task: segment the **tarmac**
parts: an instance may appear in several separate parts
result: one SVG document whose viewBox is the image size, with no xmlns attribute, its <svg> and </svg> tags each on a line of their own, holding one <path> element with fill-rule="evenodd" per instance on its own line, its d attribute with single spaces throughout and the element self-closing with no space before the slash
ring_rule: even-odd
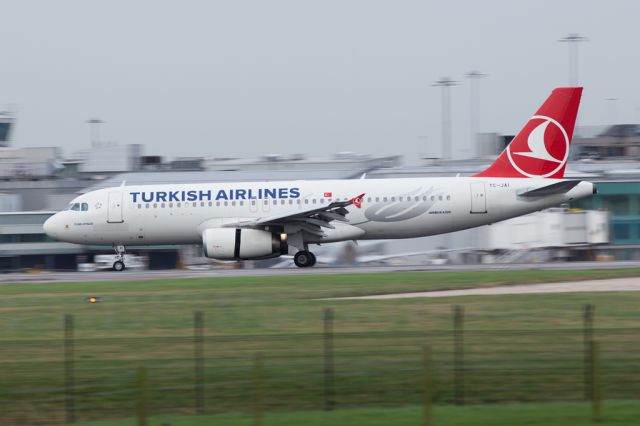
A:
<svg viewBox="0 0 640 426">
<path fill-rule="evenodd" d="M 360 266 L 338 267 L 289 268 L 271 269 L 198 269 L 166 270 L 128 270 L 117 272 L 109 270 L 94 272 L 25 272 L 0 274 L 0 284 L 23 283 L 74 282 L 117 281 L 125 280 L 130 281 L 164 279 L 232 277 L 277 276 L 291 276 L 374 273 L 405 272 L 411 271 L 420 272 L 461 271 L 471 272 L 476 271 L 523 270 L 541 269 L 546 270 L 567 270 L 640 268 L 640 261 L 622 261 L 618 262 L 571 262 L 528 264 L 453 265 L 435 266 Z"/>
</svg>

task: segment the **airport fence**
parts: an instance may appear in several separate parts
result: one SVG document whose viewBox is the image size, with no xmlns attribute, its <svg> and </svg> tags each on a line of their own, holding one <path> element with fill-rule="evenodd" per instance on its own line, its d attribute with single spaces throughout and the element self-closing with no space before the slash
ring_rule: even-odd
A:
<svg viewBox="0 0 640 426">
<path fill-rule="evenodd" d="M 165 414 L 206 414 L 284 410 L 330 410 L 351 407 L 382 407 L 424 403 L 425 391 L 434 403 L 468 404 L 515 401 L 573 401 L 605 398 L 624 399 L 640 395 L 640 328 L 597 329 L 593 327 L 593 307 L 584 308 L 584 327 L 579 329 L 473 330 L 464 328 L 464 309 L 457 305 L 453 310 L 452 329 L 435 332 L 419 331 L 390 333 L 373 330 L 362 333 L 342 332 L 333 319 L 333 310 L 325 310 L 320 318 L 324 324 L 323 332 L 304 334 L 215 335 L 207 333 L 205 313 L 195 312 L 193 336 L 109 338 L 74 338 L 74 317 L 64 316 L 64 339 L 31 339 L 3 341 L 0 350 L 0 425 L 68 423 L 84 420 Z"/>
</svg>

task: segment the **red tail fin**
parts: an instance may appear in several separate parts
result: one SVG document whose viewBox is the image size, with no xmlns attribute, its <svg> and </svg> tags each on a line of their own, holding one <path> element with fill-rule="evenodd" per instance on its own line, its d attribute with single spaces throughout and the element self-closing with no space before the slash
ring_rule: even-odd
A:
<svg viewBox="0 0 640 426">
<path fill-rule="evenodd" d="M 556 88 L 535 114 L 489 168 L 474 176 L 481 177 L 509 177 L 513 178 L 528 177 L 563 178 L 569 152 L 569 148 L 572 138 L 582 91 L 582 87 Z"/>
</svg>

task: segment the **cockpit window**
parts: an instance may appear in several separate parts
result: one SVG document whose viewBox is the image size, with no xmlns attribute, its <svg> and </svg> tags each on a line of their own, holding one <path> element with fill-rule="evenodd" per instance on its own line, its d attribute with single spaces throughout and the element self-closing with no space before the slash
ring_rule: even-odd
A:
<svg viewBox="0 0 640 426">
<path fill-rule="evenodd" d="M 75 211 L 88 211 L 88 203 L 72 203 L 68 205 L 68 210 Z"/>
</svg>

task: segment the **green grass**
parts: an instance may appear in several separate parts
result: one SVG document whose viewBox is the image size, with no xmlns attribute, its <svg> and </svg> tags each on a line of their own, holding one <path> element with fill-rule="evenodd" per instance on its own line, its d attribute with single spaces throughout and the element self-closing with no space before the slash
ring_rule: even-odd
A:
<svg viewBox="0 0 640 426">
<path fill-rule="evenodd" d="M 270 410 L 298 411 L 322 408 L 324 384 L 322 309 L 334 308 L 335 390 L 338 408 L 392 407 L 419 403 L 421 396 L 421 352 L 424 345 L 432 347 L 436 402 L 450 402 L 453 397 L 453 373 L 451 304 L 462 304 L 465 308 L 465 384 L 467 401 L 474 402 L 577 400 L 583 397 L 582 305 L 596 304 L 596 336 L 602 344 L 603 385 L 606 398 L 624 400 L 640 393 L 640 364 L 636 355 L 640 350 L 640 293 L 588 293 L 393 300 L 316 300 L 327 297 L 617 277 L 640 277 L 639 269 L 624 270 L 451 272 L 207 278 L 129 282 L 22 284 L 0 286 L 0 420 L 22 424 L 60 422 L 64 419 L 63 316 L 71 313 L 75 319 L 76 402 L 79 419 L 125 417 L 134 411 L 136 370 L 141 365 L 148 369 L 150 410 L 154 413 L 192 414 L 194 401 L 193 311 L 205 312 L 206 408 L 210 414 L 244 411 L 254 392 L 253 358 L 258 351 L 264 355 L 265 407 Z M 84 300 L 92 294 L 101 297 L 101 303 L 89 304 Z"/>
<path fill-rule="evenodd" d="M 437 406 L 433 408 L 432 424 L 438 426 L 518 426 L 522 425 L 539 426 L 570 426 L 592 425 L 590 404 L 581 403 L 531 403 L 529 404 L 492 404 L 461 407 L 449 406 Z M 423 424 L 423 408 L 416 406 L 393 408 L 348 409 L 329 412 L 319 411 L 272 413 L 264 414 L 262 425 L 267 426 L 362 426 L 415 426 Z M 148 419 L 147 426 L 249 426 L 255 424 L 253 416 L 245 414 L 230 414 L 226 415 L 181 417 L 177 416 L 159 416 Z M 640 407 L 637 401 L 609 401 L 604 404 L 604 417 L 597 425 L 633 426 L 637 425 Z M 80 423 L 76 426 L 133 426 L 137 424 L 134 418 L 121 420 Z"/>
</svg>

